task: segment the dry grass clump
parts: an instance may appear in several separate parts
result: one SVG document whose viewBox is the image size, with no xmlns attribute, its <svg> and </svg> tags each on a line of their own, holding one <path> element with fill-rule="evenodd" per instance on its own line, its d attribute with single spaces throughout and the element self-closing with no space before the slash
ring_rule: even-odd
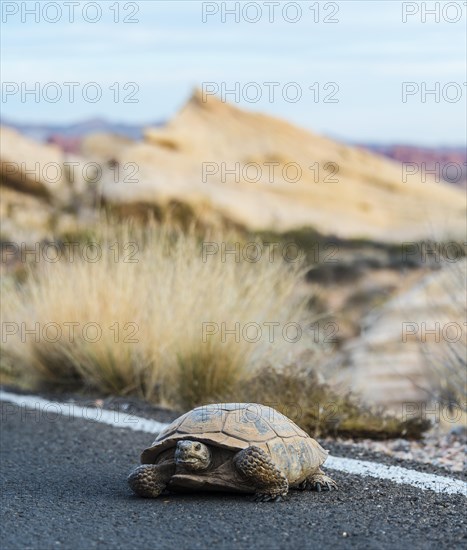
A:
<svg viewBox="0 0 467 550">
<path fill-rule="evenodd" d="M 270 361 L 279 366 L 289 361 L 300 348 L 301 343 L 288 343 L 279 334 L 271 343 L 263 322 L 302 322 L 306 304 L 294 291 L 302 276 L 299 265 L 270 260 L 266 255 L 256 262 L 212 256 L 203 261 L 201 240 L 192 233 L 187 234 L 150 224 L 144 227 L 127 224 L 114 228 L 106 224 L 100 229 L 97 244 L 102 254 L 98 261 L 85 260 L 78 247 L 73 258 L 64 256 L 56 263 L 42 261 L 30 272 L 26 281 L 3 291 L 3 320 L 14 334 L 4 334 L 3 350 L 19 374 L 36 382 L 77 388 L 87 387 L 114 394 L 134 394 L 152 401 L 182 407 L 186 407 L 222 397 L 244 377 Z M 254 342 L 254 330 L 243 336 L 242 331 L 246 323 L 256 323 L 263 328 L 261 338 Z M 231 331 L 239 323 L 240 337 L 224 332 L 222 323 Z M 213 334 L 203 336 L 203 323 L 208 323 Z M 36 328 L 38 334 L 26 333 Z M 212 236 L 204 240 L 216 241 Z"/>
<path fill-rule="evenodd" d="M 310 434 L 318 437 L 335 436 L 358 438 L 387 439 L 403 437 L 417 440 L 430 426 L 429 421 L 413 417 L 407 420 L 400 419 L 383 411 L 362 405 L 355 396 L 341 393 L 320 380 L 314 371 L 308 368 L 292 365 L 284 368 L 280 372 L 269 366 L 254 374 L 250 379 L 242 381 L 237 390 L 237 396 L 240 395 L 242 401 L 263 403 L 273 407 L 289 417 Z"/>
</svg>

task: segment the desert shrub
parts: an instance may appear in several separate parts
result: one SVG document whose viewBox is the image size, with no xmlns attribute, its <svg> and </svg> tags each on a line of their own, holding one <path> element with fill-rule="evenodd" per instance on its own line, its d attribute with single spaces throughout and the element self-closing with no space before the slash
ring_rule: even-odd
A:
<svg viewBox="0 0 467 550">
<path fill-rule="evenodd" d="M 83 259 L 83 254 L 65 255 L 55 263 L 41 261 L 29 274 L 26 280 L 3 292 L 3 321 L 19 328 L 16 334 L 8 335 L 3 350 L 13 361 L 16 370 L 35 384 L 52 384 L 77 388 L 87 387 L 114 394 L 134 394 L 153 401 L 186 408 L 222 396 L 247 375 L 269 362 L 280 367 L 301 350 L 302 343 L 289 343 L 278 335 L 271 343 L 263 322 L 277 322 L 282 326 L 289 322 L 302 322 L 306 307 L 296 289 L 303 275 L 299 263 L 287 264 L 279 257 L 273 263 L 266 254 L 258 261 L 235 260 L 232 256 L 202 258 L 202 240 L 215 242 L 221 238 L 208 234 L 201 239 L 192 232 L 187 233 L 150 224 L 143 227 L 127 223 L 114 227 L 105 223 L 98 231 L 97 241 L 101 254 L 97 262 Z M 259 341 L 242 331 L 248 323 L 254 323 L 263 328 Z M 223 334 L 223 323 L 227 331 L 239 326 L 238 335 Z M 203 334 L 203 323 L 208 323 L 212 334 Z M 38 326 L 38 335 L 24 333 Z"/>
<path fill-rule="evenodd" d="M 269 405 L 291 418 L 308 433 L 315 436 L 336 436 L 356 438 L 388 439 L 397 437 L 420 438 L 421 434 L 429 428 L 430 423 L 420 418 L 413 417 L 407 420 L 403 420 L 380 409 L 367 406 L 361 403 L 356 396 L 340 392 L 319 378 L 315 370 L 305 366 L 289 365 L 279 371 L 271 366 L 265 367 L 240 383 L 235 394 L 238 400 L 249 402 L 257 402 Z"/>
</svg>

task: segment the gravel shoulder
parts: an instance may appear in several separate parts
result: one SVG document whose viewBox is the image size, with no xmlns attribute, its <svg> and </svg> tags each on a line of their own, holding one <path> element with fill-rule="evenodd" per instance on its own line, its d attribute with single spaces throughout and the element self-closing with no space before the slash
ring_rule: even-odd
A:
<svg viewBox="0 0 467 550">
<path fill-rule="evenodd" d="M 331 472 L 340 486 L 340 491 L 330 493 L 292 492 L 286 502 L 276 503 L 253 503 L 249 497 L 224 494 L 171 495 L 152 501 L 132 496 L 124 481 L 128 472 L 136 463 L 140 450 L 148 444 L 151 435 L 111 427 L 80 419 L 54 415 L 45 416 L 39 411 L 27 411 L 10 404 L 1 403 L 1 460 L 2 511 L 1 534 L 4 549 L 93 548 L 159 548 L 203 549 L 212 546 L 219 548 L 312 548 L 321 544 L 338 548 L 450 548 L 463 546 L 467 542 L 466 498 L 460 495 L 446 495 L 380 480 Z"/>
</svg>

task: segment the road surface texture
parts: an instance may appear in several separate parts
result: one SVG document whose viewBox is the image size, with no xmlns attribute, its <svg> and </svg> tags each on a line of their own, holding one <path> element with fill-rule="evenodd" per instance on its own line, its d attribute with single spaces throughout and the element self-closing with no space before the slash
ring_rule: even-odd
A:
<svg viewBox="0 0 467 550">
<path fill-rule="evenodd" d="M 151 435 L 75 418 L 26 410 L 9 403 L 1 403 L 1 550 L 20 549 L 149 549 L 215 549 L 350 548 L 398 549 L 411 548 L 461 548 L 467 545 L 467 499 L 462 495 L 448 495 L 372 478 L 328 471 L 341 487 L 339 491 L 330 493 L 300 492 L 292 491 L 286 501 L 277 503 L 254 503 L 249 496 L 220 494 L 168 495 L 154 501 L 133 497 L 126 484 L 126 474 L 136 465 L 140 451 L 151 443 Z"/>
</svg>

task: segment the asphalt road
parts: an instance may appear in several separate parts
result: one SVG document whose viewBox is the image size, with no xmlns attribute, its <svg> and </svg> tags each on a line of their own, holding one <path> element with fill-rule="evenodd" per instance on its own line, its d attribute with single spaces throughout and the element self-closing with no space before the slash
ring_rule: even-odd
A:
<svg viewBox="0 0 467 550">
<path fill-rule="evenodd" d="M 1 550 L 119 548 L 188 549 L 224 548 L 229 549 L 279 548 L 458 548 L 467 546 L 467 499 L 460 495 L 445 495 L 379 480 L 332 472 L 332 477 L 340 484 L 340 491 L 331 493 L 291 492 L 287 501 L 276 503 L 253 503 L 248 496 L 206 494 L 170 495 L 153 501 L 133 497 L 126 485 L 126 474 L 137 462 L 139 452 L 151 442 L 150 435 L 81 420 L 24 410 L 8 403 L 1 403 Z"/>
</svg>

